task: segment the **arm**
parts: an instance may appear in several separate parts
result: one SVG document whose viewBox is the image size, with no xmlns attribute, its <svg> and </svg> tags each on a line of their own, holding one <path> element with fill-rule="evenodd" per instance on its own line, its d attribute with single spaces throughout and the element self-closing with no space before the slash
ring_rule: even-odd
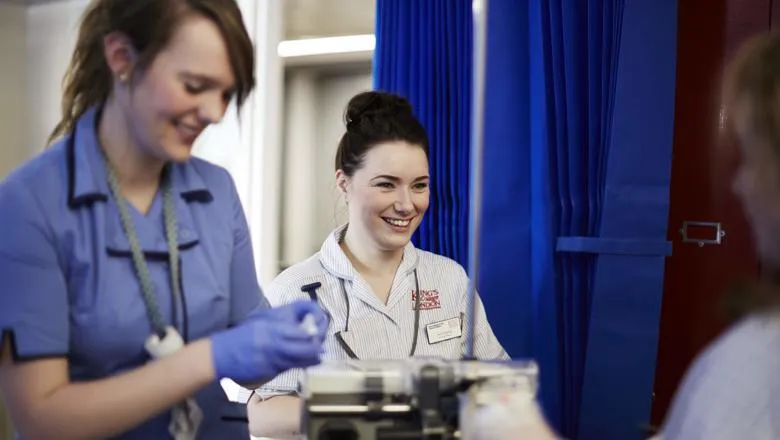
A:
<svg viewBox="0 0 780 440">
<path fill-rule="evenodd" d="M 293 369 L 280 374 L 257 390 L 248 404 L 247 408 L 250 425 L 250 434 L 259 437 L 270 437 L 274 438 L 299 434 L 301 419 L 300 400 L 297 394 L 298 385 L 303 371 L 299 369 Z"/>
<path fill-rule="evenodd" d="M 69 305 L 65 273 L 58 257 L 52 231 L 34 196 L 24 186 L 0 185 L 0 216 L 5 231 L 0 234 L 0 305 L 0 328 L 2 335 L 0 342 L 0 387 L 15 425 L 23 438 L 40 439 L 56 438 L 61 439 L 101 438 L 116 435 L 154 416 L 190 395 L 213 380 L 215 376 L 209 341 L 196 342 L 175 355 L 113 378 L 86 383 L 70 383 L 68 371 L 69 325 Z"/>
<path fill-rule="evenodd" d="M 260 288 L 253 253 L 252 241 L 244 211 L 233 181 L 231 177 L 227 175 L 229 181 L 231 202 L 233 211 L 233 252 L 230 265 L 230 286 L 231 308 L 230 325 L 234 326 L 244 320 L 248 314 L 257 309 L 269 307 L 268 301 Z"/>
<path fill-rule="evenodd" d="M 253 253 L 252 243 L 244 210 L 240 200 L 233 180 L 227 171 L 224 171 L 229 184 L 233 216 L 233 251 L 230 264 L 230 326 L 237 325 L 246 319 L 247 315 L 256 309 L 269 307 L 268 302 L 259 285 Z M 238 384 L 244 388 L 251 389 L 257 388 L 263 384 Z"/>
<path fill-rule="evenodd" d="M 37 439 L 73 439 L 104 438 L 117 435 L 147 420 L 180 402 L 215 379 L 211 356 L 210 341 L 202 340 L 189 345 L 174 355 L 121 375 L 102 380 L 83 383 L 70 383 L 68 376 L 68 361 L 64 358 L 17 362 L 12 359 L 11 346 L 7 337 L 0 360 L 0 386 L 6 399 L 12 419 L 22 438 Z"/>
<path fill-rule="evenodd" d="M 485 309 L 478 292 L 476 292 L 476 301 L 475 310 L 476 314 L 475 321 L 474 352 L 474 357 L 481 360 L 509 360 L 510 358 L 494 334 L 487 318 Z M 468 322 L 467 316 L 470 311 L 468 309 L 468 287 L 469 283 L 468 276 L 461 267 L 461 274 L 463 281 L 464 289 L 464 293 L 462 297 L 461 308 L 464 314 L 462 346 L 462 353 L 466 353 L 466 344 L 469 339 L 465 336 L 469 329 L 467 328 Z"/>
<path fill-rule="evenodd" d="M 292 369 L 279 375 L 255 391 L 254 395 L 248 404 L 249 431 L 252 436 L 261 437 L 282 438 L 299 434 L 301 420 L 300 399 L 297 394 L 298 385 L 303 371 L 299 369 Z M 278 277 L 268 285 L 268 299 L 272 306 L 277 307 L 291 302 L 298 298 L 285 288 L 285 283 L 280 281 L 280 277 Z"/>
<path fill-rule="evenodd" d="M 265 399 L 260 395 L 255 394 L 248 405 L 250 435 L 258 437 L 285 438 L 300 435 L 301 413 L 301 400 L 296 394 L 271 396 Z"/>
</svg>

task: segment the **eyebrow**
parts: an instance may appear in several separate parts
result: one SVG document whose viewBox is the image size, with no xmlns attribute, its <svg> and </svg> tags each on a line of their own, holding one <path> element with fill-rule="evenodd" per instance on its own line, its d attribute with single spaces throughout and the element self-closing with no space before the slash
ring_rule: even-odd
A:
<svg viewBox="0 0 780 440">
<path fill-rule="evenodd" d="M 389 180 L 395 182 L 399 182 L 402 180 L 401 179 L 395 176 L 389 175 L 378 175 L 371 179 L 372 180 L 383 179 Z M 423 175 L 425 176 L 420 176 L 414 179 L 413 182 L 415 182 L 425 180 L 429 180 L 429 176 L 427 175 Z"/>
</svg>

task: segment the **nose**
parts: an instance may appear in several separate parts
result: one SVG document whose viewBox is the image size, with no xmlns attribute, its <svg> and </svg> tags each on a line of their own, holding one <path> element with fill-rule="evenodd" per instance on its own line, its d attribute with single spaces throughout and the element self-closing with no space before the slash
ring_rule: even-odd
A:
<svg viewBox="0 0 780 440">
<path fill-rule="evenodd" d="M 204 125 L 208 125 L 220 122 L 224 116 L 228 104 L 221 93 L 215 91 L 215 93 L 204 93 L 199 110 L 199 118 Z"/>
<path fill-rule="evenodd" d="M 400 188 L 398 192 L 398 197 L 395 204 L 394 208 L 400 213 L 406 215 L 412 213 L 414 210 L 414 205 L 412 200 L 412 196 L 410 190 L 406 188 Z"/>
</svg>

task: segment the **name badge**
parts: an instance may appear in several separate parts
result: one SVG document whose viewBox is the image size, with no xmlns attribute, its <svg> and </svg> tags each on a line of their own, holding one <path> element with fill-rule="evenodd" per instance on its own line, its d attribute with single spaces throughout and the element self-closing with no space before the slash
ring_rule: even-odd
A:
<svg viewBox="0 0 780 440">
<path fill-rule="evenodd" d="M 433 323 L 426 325 L 426 330 L 429 344 L 433 344 L 452 339 L 462 337 L 461 317 L 457 317 L 453 318 Z"/>
</svg>

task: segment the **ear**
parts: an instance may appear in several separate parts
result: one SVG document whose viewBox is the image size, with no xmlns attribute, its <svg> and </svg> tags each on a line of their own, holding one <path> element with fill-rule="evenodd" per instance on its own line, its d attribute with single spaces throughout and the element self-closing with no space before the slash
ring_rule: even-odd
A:
<svg viewBox="0 0 780 440">
<path fill-rule="evenodd" d="M 117 82 L 125 83 L 129 80 L 135 66 L 136 57 L 136 51 L 128 38 L 123 34 L 119 32 L 112 32 L 105 36 L 103 42 L 103 47 L 104 57 L 108 67 Z"/>
<path fill-rule="evenodd" d="M 344 197 L 344 201 L 348 203 L 347 196 L 347 189 L 349 186 L 349 177 L 343 170 L 339 169 L 340 170 L 336 170 L 336 186 Z"/>
<path fill-rule="evenodd" d="M 349 178 L 346 174 L 342 169 L 338 169 L 335 174 L 336 184 L 338 189 L 346 196 L 348 184 L 349 184 Z"/>
</svg>

